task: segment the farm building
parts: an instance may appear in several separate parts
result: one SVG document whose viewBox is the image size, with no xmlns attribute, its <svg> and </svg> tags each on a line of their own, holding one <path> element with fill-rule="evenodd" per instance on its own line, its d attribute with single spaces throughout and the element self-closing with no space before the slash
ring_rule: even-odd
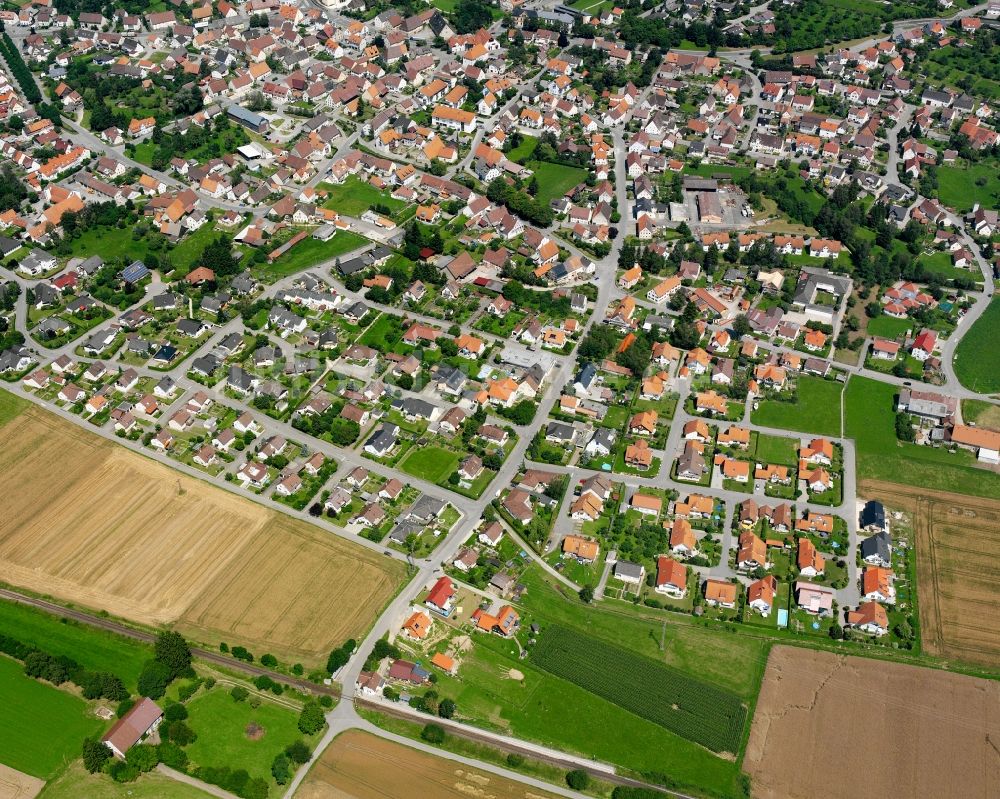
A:
<svg viewBox="0 0 1000 799">
<path fill-rule="evenodd" d="M 124 758 L 129 749 L 158 727 L 162 719 L 162 710 L 149 698 L 143 697 L 111 727 L 101 740 L 118 758 Z"/>
</svg>

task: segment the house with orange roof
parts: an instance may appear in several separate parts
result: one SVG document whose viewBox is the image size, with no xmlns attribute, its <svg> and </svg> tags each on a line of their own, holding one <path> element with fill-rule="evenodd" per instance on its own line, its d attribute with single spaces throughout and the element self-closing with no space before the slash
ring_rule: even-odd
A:
<svg viewBox="0 0 1000 799">
<path fill-rule="evenodd" d="M 791 481 L 791 473 L 789 467 L 775 464 L 758 464 L 755 470 L 754 479 L 763 481 L 774 484 L 788 485 Z"/>
<path fill-rule="evenodd" d="M 474 612 L 472 620 L 477 631 L 497 634 L 503 637 L 510 637 L 517 631 L 520 621 L 519 614 L 509 605 L 505 605 L 494 615 L 480 608 Z"/>
<path fill-rule="evenodd" d="M 406 635 L 415 640 L 423 640 L 429 632 L 433 623 L 431 617 L 422 611 L 416 611 L 407 619 L 402 628 Z"/>
<path fill-rule="evenodd" d="M 687 592 L 687 569 L 682 563 L 666 556 L 662 555 L 657 558 L 657 570 L 654 590 L 673 598 L 683 598 Z"/>
<path fill-rule="evenodd" d="M 710 578 L 705 581 L 704 592 L 706 604 L 715 607 L 721 607 L 729 609 L 733 609 L 736 607 L 738 586 L 736 584 L 723 580 L 715 578 Z"/>
<path fill-rule="evenodd" d="M 675 516 L 679 518 L 691 518 L 698 519 L 710 517 L 714 512 L 714 501 L 712 497 L 698 494 L 691 494 L 683 501 L 676 501 L 673 511 Z"/>
<path fill-rule="evenodd" d="M 803 335 L 803 343 L 807 350 L 814 352 L 822 350 L 826 345 L 828 336 L 821 331 L 812 329 L 806 329 Z"/>
<path fill-rule="evenodd" d="M 695 399 L 695 407 L 697 412 L 705 414 L 725 416 L 728 412 L 728 402 L 726 398 L 712 390 L 697 393 Z"/>
<path fill-rule="evenodd" d="M 769 568 L 770 564 L 767 557 L 767 546 L 761 538 L 751 531 L 744 531 L 738 538 L 739 547 L 736 559 L 736 565 L 740 570 L 751 571 L 757 568 Z"/>
<path fill-rule="evenodd" d="M 831 465 L 834 455 L 834 445 L 828 440 L 824 438 L 814 438 L 806 445 L 800 448 L 799 453 L 800 459 L 811 464 Z"/>
<path fill-rule="evenodd" d="M 803 537 L 798 539 L 797 560 L 797 564 L 801 576 L 808 577 L 815 577 L 822 576 L 825 571 L 825 560 L 810 539 Z"/>
<path fill-rule="evenodd" d="M 453 676 L 457 671 L 457 664 L 453 658 L 443 653 L 438 652 L 434 654 L 430 661 L 432 665 Z"/>
<path fill-rule="evenodd" d="M 809 489 L 815 493 L 821 493 L 833 489 L 833 479 L 829 472 L 822 468 L 822 467 L 810 470 L 804 462 L 800 461 L 799 475 L 799 479 L 805 481 Z"/>
<path fill-rule="evenodd" d="M 815 513 L 811 511 L 806 511 L 805 515 L 801 517 L 796 521 L 795 528 L 797 532 L 812 533 L 817 533 L 823 537 L 825 537 L 833 533 L 834 529 L 834 520 L 832 515 Z"/>
<path fill-rule="evenodd" d="M 628 467 L 643 471 L 649 469 L 653 461 L 653 452 L 648 443 L 645 439 L 639 439 L 634 443 L 627 445 L 624 457 L 625 463 Z"/>
<path fill-rule="evenodd" d="M 658 516 L 662 509 L 662 499 L 658 496 L 636 492 L 631 497 L 629 503 L 632 508 L 645 515 Z"/>
<path fill-rule="evenodd" d="M 630 290 L 642 280 L 643 274 L 641 267 L 636 265 L 625 271 L 618 279 L 618 287 L 624 290 Z"/>
<path fill-rule="evenodd" d="M 562 544 L 562 551 L 564 555 L 568 555 L 583 563 L 591 563 L 598 559 L 600 551 L 599 545 L 595 540 L 574 535 L 568 535 L 564 537 Z"/>
<path fill-rule="evenodd" d="M 721 453 L 715 455 L 714 462 L 715 466 L 720 468 L 723 478 L 742 483 L 749 483 L 751 463 L 731 458 Z"/>
<path fill-rule="evenodd" d="M 745 450 L 749 447 L 751 432 L 749 429 L 736 425 L 731 425 L 725 430 L 720 432 L 717 440 L 720 446 L 731 447 L 735 447 Z"/>
<path fill-rule="evenodd" d="M 760 613 L 763 617 L 768 617 L 774 605 L 774 599 L 777 592 L 777 580 L 772 574 L 766 576 L 752 583 L 748 587 L 747 600 L 748 606 Z"/>
<path fill-rule="evenodd" d="M 864 600 L 891 604 L 895 604 L 896 594 L 894 586 L 894 572 L 890 569 L 878 566 L 872 566 L 864 569 L 861 580 L 861 593 Z"/>
<path fill-rule="evenodd" d="M 641 435 L 655 435 L 658 419 L 658 413 L 654 410 L 648 410 L 639 412 L 633 415 L 629 422 L 629 431 L 634 434 Z"/>
<path fill-rule="evenodd" d="M 672 554 L 678 557 L 685 558 L 695 555 L 698 551 L 697 546 L 697 540 L 690 523 L 687 519 L 679 518 L 672 522 L 669 545 Z"/>
<path fill-rule="evenodd" d="M 870 635 L 883 636 L 889 632 L 889 622 L 887 613 L 884 607 L 875 601 L 869 601 L 860 604 L 856 610 L 849 610 L 846 615 L 846 625 L 852 627 Z"/>
</svg>

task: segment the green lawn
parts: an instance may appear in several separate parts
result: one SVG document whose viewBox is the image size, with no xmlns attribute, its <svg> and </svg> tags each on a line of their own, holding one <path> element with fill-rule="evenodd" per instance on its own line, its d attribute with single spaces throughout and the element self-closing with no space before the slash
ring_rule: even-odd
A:
<svg viewBox="0 0 1000 799">
<path fill-rule="evenodd" d="M 856 441 L 858 477 L 882 480 L 930 489 L 1000 499 L 1000 475 L 987 469 L 979 468 L 972 453 L 962 450 L 952 454 L 945 449 L 898 442 L 894 426 L 894 399 L 898 389 L 894 385 L 863 377 L 853 377 L 849 380 L 846 396 L 846 435 Z"/>
<path fill-rule="evenodd" d="M 988 208 L 996 208 L 1000 203 L 1000 164 L 995 158 L 978 163 L 961 166 L 942 166 L 938 168 L 938 195 L 942 203 L 960 212 L 967 212 L 977 203 Z M 982 180 L 985 185 L 978 185 Z"/>
<path fill-rule="evenodd" d="M 840 395 L 843 387 L 839 382 L 803 375 L 798 378 L 797 397 L 795 402 L 789 403 L 771 400 L 761 400 L 758 410 L 752 411 L 751 419 L 754 424 L 763 426 L 836 437 L 840 437 Z"/>
<path fill-rule="evenodd" d="M 882 315 L 868 321 L 867 328 L 869 335 L 892 339 L 902 335 L 908 330 L 915 327 L 915 322 L 909 318 L 903 319 Z"/>
<path fill-rule="evenodd" d="M 1000 405 L 980 400 L 962 400 L 961 409 L 963 419 L 965 423 L 973 423 L 995 429 L 1000 429 Z"/>
<path fill-rule="evenodd" d="M 760 433 L 756 437 L 755 458 L 759 461 L 774 464 L 795 466 L 798 461 L 798 442 L 793 439 Z"/>
<path fill-rule="evenodd" d="M 98 253 L 106 261 L 118 258 L 142 260 L 147 257 L 148 247 L 146 238 L 133 239 L 132 228 L 123 228 L 99 226 L 83 229 L 79 236 L 70 241 L 70 252 L 72 256 L 85 257 Z"/>
<path fill-rule="evenodd" d="M 80 756 L 80 748 L 84 738 L 102 732 L 104 723 L 91 713 L 83 700 L 50 685 L 25 676 L 21 664 L 5 657 L 0 657 L 0 726 L 5 732 L 0 738 L 0 762 L 20 771 L 42 779 L 49 779 L 59 772 L 66 764 Z"/>
<path fill-rule="evenodd" d="M 56 617 L 20 604 L 3 600 L 0 603 L 0 631 L 24 643 L 32 645 L 51 654 L 71 657 L 85 668 L 94 671 L 108 671 L 121 677 L 129 691 L 135 691 L 138 676 L 144 664 L 152 655 L 151 648 L 137 641 Z"/>
<path fill-rule="evenodd" d="M 978 268 L 971 270 L 953 266 L 951 254 L 947 252 L 935 252 L 928 255 L 921 255 L 918 259 L 918 263 L 928 271 L 947 281 L 955 278 L 964 279 L 972 278 L 978 281 L 982 280 L 981 273 Z"/>
<path fill-rule="evenodd" d="M 388 192 L 383 192 L 355 175 L 351 175 L 341 184 L 320 183 L 317 189 L 327 191 L 327 198 L 323 203 L 323 207 L 348 216 L 359 217 L 374 205 L 381 205 L 389 208 L 391 214 L 397 214 L 407 206 L 405 202 L 392 198 Z"/>
<path fill-rule="evenodd" d="M 539 137 L 524 134 L 520 144 L 516 147 L 510 150 L 507 154 L 508 159 L 517 163 L 523 163 L 531 157 L 535 150 L 539 141 Z"/>
<path fill-rule="evenodd" d="M 683 171 L 684 175 L 710 178 L 719 175 L 727 175 L 731 180 L 736 181 L 750 174 L 754 171 L 752 167 L 723 165 L 721 164 L 703 163 L 696 166 L 690 165 L 686 165 Z"/>
<path fill-rule="evenodd" d="M 171 279 L 178 279 L 186 274 L 194 268 L 204 249 L 217 235 L 214 222 L 204 224 L 201 228 L 189 234 L 174 247 L 170 255 L 170 260 L 175 268 L 175 273 L 171 275 Z"/>
<path fill-rule="evenodd" d="M 0 426 L 2 426 L 14 418 L 30 405 L 29 401 L 23 399 L 7 391 L 0 391 Z"/>
<path fill-rule="evenodd" d="M 460 460 L 459 455 L 452 451 L 433 446 L 413 450 L 399 465 L 402 470 L 416 477 L 436 484 L 445 480 L 457 469 Z"/>
<path fill-rule="evenodd" d="M 271 264 L 263 267 L 264 274 L 274 279 L 278 279 L 315 266 L 322 262 L 333 259 L 358 249 L 369 242 L 366 238 L 351 231 L 338 231 L 333 238 L 325 242 L 309 237 L 301 241 Z"/>
<path fill-rule="evenodd" d="M 703 788 L 715 796 L 738 797 L 740 776 L 736 763 L 720 758 L 651 722 L 634 715 L 570 682 L 546 673 L 516 655 L 515 644 L 497 639 L 480 639 L 471 653 L 464 657 L 458 677 L 440 675 L 436 688 L 440 695 L 454 698 L 462 716 L 475 719 L 479 723 L 515 736 L 602 761 L 618 764 L 634 772 L 668 774 L 678 788 Z M 524 673 L 524 681 L 511 680 L 504 676 L 512 668 Z"/>
<path fill-rule="evenodd" d="M 552 200 L 561 196 L 585 180 L 587 176 L 587 171 L 581 168 L 547 162 L 531 161 L 526 164 L 538 179 L 539 189 L 536 199 L 546 205 Z"/>
<path fill-rule="evenodd" d="M 997 345 L 996 332 L 1000 327 L 1000 298 L 994 297 L 983 314 L 962 337 L 956 349 L 954 364 L 956 375 L 963 386 L 981 393 L 988 394 L 1000 391 L 1000 349 Z"/>
<path fill-rule="evenodd" d="M 153 771 L 143 775 L 136 782 L 126 783 L 117 783 L 105 774 L 88 774 L 80 763 L 74 763 L 54 780 L 47 783 L 40 795 L 40 799 L 79 799 L 84 796 L 88 799 L 208 799 L 209 795 L 199 789 Z"/>
<path fill-rule="evenodd" d="M 276 789 L 269 769 L 274 757 L 293 741 L 303 737 L 297 726 L 298 712 L 265 700 L 255 710 L 248 701 L 236 703 L 225 688 L 218 687 L 188 702 L 189 719 L 188 723 L 198 736 L 197 740 L 186 748 L 193 766 L 227 766 L 246 769 L 251 777 L 264 777 Z M 254 741 L 246 734 L 249 724 L 256 724 L 264 729 L 263 736 Z"/>
</svg>

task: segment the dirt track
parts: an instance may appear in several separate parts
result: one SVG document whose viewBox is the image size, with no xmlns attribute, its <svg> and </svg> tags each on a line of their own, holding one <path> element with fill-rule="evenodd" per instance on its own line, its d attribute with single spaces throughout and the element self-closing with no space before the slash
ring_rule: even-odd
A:
<svg viewBox="0 0 1000 799">
<path fill-rule="evenodd" d="M 997 799 L 1000 787 L 1000 683 L 931 669 L 776 645 L 770 656 L 743 764 L 753 781 L 753 796 L 762 799 L 880 799 L 887 797 L 934 797 L 938 799 Z"/>
<path fill-rule="evenodd" d="M 878 498 L 890 509 L 904 510 L 912 516 L 917 557 L 917 591 L 923 652 L 936 656 L 995 666 L 1000 663 L 1000 560 L 1000 502 L 991 500 L 867 480 L 858 489 L 865 497 Z"/>
<path fill-rule="evenodd" d="M 555 799 L 554 795 L 431 755 L 352 729 L 340 735 L 323 753 L 296 794 L 296 799 L 410 799 L 414 797 L 433 797 L 437 799 Z"/>
</svg>

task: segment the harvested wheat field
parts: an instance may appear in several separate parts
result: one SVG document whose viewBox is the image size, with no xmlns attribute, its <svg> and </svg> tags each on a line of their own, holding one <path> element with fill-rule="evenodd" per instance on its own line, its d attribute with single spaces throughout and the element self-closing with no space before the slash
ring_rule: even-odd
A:
<svg viewBox="0 0 1000 799">
<path fill-rule="evenodd" d="M 414 797 L 434 797 L 438 799 L 555 799 L 553 794 L 436 756 L 357 730 L 349 730 L 339 735 L 324 752 L 312 768 L 296 794 L 296 799 L 410 799 Z"/>
<path fill-rule="evenodd" d="M 0 799 L 34 799 L 45 785 L 45 781 L 31 776 L 4 765 L 0 763 Z"/>
<path fill-rule="evenodd" d="M 886 796 L 976 799 L 995 799 L 1000 793 L 1000 683 L 937 670 L 778 645 L 772 649 L 760 693 L 743 764 L 752 779 L 752 794 L 759 799 L 881 799 Z"/>
<path fill-rule="evenodd" d="M 404 567 L 294 519 L 185 475 L 96 436 L 32 406 L 3 426 L 0 453 L 0 493 L 4 498 L 4 512 L 0 521 L 0 580 L 149 625 L 177 623 L 193 606 L 199 610 L 180 627 L 198 637 L 202 622 L 235 643 L 264 644 L 277 656 L 293 655 L 304 662 L 324 659 L 333 643 L 365 631 L 394 592 Z M 347 606 L 334 607 L 347 596 Z"/>
<path fill-rule="evenodd" d="M 1000 665 L 1000 561 L 996 558 L 1000 548 L 1000 502 L 991 500 L 866 480 L 858 489 L 867 497 L 877 498 L 891 510 L 900 510 L 910 515 L 914 531 L 917 558 L 918 600 L 922 651 L 939 657 L 995 666 Z"/>
<path fill-rule="evenodd" d="M 239 558 L 230 563 L 187 609 L 177 625 L 203 642 L 236 641 L 254 650 L 278 649 L 290 660 L 313 661 L 326 658 L 330 650 L 365 631 L 394 594 L 406 568 L 401 562 L 358 547 L 333 535 L 282 515 L 273 514 L 271 520 L 243 549 Z"/>
</svg>

